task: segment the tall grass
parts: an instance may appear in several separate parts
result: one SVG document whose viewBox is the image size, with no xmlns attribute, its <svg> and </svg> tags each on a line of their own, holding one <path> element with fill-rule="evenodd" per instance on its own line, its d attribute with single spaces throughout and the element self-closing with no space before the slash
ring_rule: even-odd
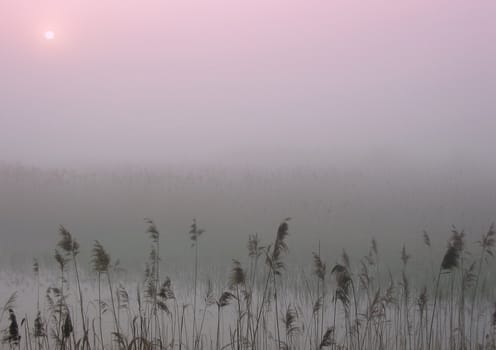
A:
<svg viewBox="0 0 496 350">
<path fill-rule="evenodd" d="M 205 230 L 199 228 L 197 225 L 196 219 L 194 219 L 190 227 L 189 235 L 192 242 L 192 246 L 195 250 L 194 269 L 194 289 L 193 312 L 193 317 L 192 336 L 193 342 L 195 345 L 194 349 L 196 349 L 197 339 L 197 335 L 195 334 L 197 331 L 196 315 L 197 311 L 197 294 L 198 274 L 199 252 L 199 239 L 205 231 Z"/>
<path fill-rule="evenodd" d="M 90 348 L 88 337 L 88 332 L 85 315 L 84 306 L 83 294 L 81 288 L 80 277 L 78 268 L 77 257 L 79 253 L 79 243 L 73 238 L 71 233 L 63 226 L 61 225 L 59 229 L 59 233 L 61 237 L 58 243 L 58 247 L 59 247 L 66 253 L 66 258 L 72 261 L 74 269 L 77 286 L 78 290 L 81 321 L 83 332 L 82 345 L 82 349 Z M 65 329 L 70 329 L 71 334 L 73 329 L 69 313 L 67 313 L 66 318 L 64 325 Z M 62 334 L 66 334 L 64 330 Z"/>
<path fill-rule="evenodd" d="M 62 226 L 54 257 L 57 265 L 57 278 L 47 287 L 44 303 L 40 299 L 40 290 L 50 272 L 35 261 L 33 265 L 33 302 L 18 308 L 17 291 L 6 298 L 0 312 L 0 326 L 5 329 L 2 348 L 30 350 L 58 349 L 115 349 L 138 350 L 164 349 L 249 350 L 303 349 L 362 350 L 412 350 L 455 349 L 496 350 L 496 313 L 495 294 L 488 277 L 490 272 L 494 273 L 493 250 L 496 236 L 492 225 L 477 243 L 479 252 L 474 255 L 470 254 L 466 233 L 453 228 L 435 278 L 428 272 L 425 278 L 414 277 L 418 271 L 414 255 L 402 246 L 398 268 L 391 270 L 379 254 L 378 242 L 373 238 L 368 254 L 354 262 L 345 251 L 329 272 L 321 255 L 323 247 L 308 255 L 309 266 L 302 274 L 298 269 L 285 267 L 289 248 L 289 217 L 277 225 L 272 243 L 264 246 L 258 235 L 249 235 L 248 254 L 244 259 L 234 259 L 222 280 L 204 279 L 199 268 L 198 238 L 203 232 L 193 220 L 190 232 L 195 248 L 193 291 L 184 286 L 177 290 L 169 277 L 162 278 L 159 271 L 166 271 L 160 259 L 160 233 L 154 222 L 147 218 L 147 229 L 152 245 L 142 281 L 126 281 L 123 274 L 115 273 L 110 255 L 99 241 L 95 241 L 92 248 L 91 267 L 94 273 L 86 275 L 78 266 L 79 245 L 70 232 Z M 432 259 L 430 238 L 425 232 L 422 237 Z M 17 324 L 16 310 L 31 311 Z M 266 264 L 259 264 L 259 259 L 264 256 Z M 102 286 L 106 282 L 107 292 Z"/>
</svg>

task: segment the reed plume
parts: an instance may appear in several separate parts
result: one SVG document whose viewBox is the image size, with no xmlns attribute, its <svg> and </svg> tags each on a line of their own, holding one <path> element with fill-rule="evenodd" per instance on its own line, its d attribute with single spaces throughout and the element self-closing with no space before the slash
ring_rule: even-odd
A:
<svg viewBox="0 0 496 350">
<path fill-rule="evenodd" d="M 220 350 L 221 349 L 220 340 L 220 332 L 221 312 L 222 308 L 223 308 L 229 305 L 233 299 L 236 299 L 236 296 L 229 291 L 224 291 L 217 302 L 217 321 L 216 342 L 216 350 Z"/>
<path fill-rule="evenodd" d="M 320 255 L 314 252 L 313 252 L 314 272 L 314 273 L 318 278 L 319 280 L 323 281 L 325 280 L 326 272 L 326 265 L 321 259 Z"/>
<path fill-rule="evenodd" d="M 108 253 L 106 252 L 104 248 L 98 240 L 96 240 L 93 247 L 92 254 L 92 260 L 91 260 L 94 272 L 103 273 L 109 272 L 108 271 L 110 264 L 110 257 Z"/>
<path fill-rule="evenodd" d="M 448 242 L 447 250 L 442 260 L 437 279 L 434 298 L 434 303 L 432 313 L 429 335 L 428 342 L 428 350 L 432 349 L 431 348 L 432 336 L 434 319 L 437 301 L 440 278 L 443 271 L 450 272 L 455 268 L 458 267 L 460 257 L 464 247 L 464 231 L 458 232 L 454 226 L 451 231 L 452 235 Z"/>
<path fill-rule="evenodd" d="M 99 325 L 100 339 L 102 347 L 104 347 L 104 342 L 102 320 L 102 310 L 101 287 L 101 273 L 107 273 L 110 262 L 110 258 L 99 241 L 95 241 L 94 246 L 92 252 L 92 259 L 93 271 L 97 272 L 98 292 L 98 311 Z"/>
<path fill-rule="evenodd" d="M 83 330 L 83 338 L 82 349 L 89 348 L 88 330 L 84 313 L 84 303 L 79 274 L 78 266 L 76 257 L 79 253 L 79 243 L 73 238 L 71 233 L 64 226 L 60 225 L 59 229 L 60 239 L 57 245 L 66 253 L 66 256 L 70 257 L 73 263 L 77 286 L 78 287 L 79 301 L 80 311 Z"/>
<path fill-rule="evenodd" d="M 283 343 L 283 348 L 290 350 L 294 348 L 293 343 L 293 338 L 300 332 L 300 328 L 297 323 L 298 319 L 298 314 L 295 308 L 291 307 L 291 305 L 288 305 L 285 315 L 282 319 L 285 328 L 286 334 L 286 341 L 284 345 Z"/>
<path fill-rule="evenodd" d="M 69 339 L 71 335 L 73 332 L 73 326 L 69 311 L 68 313 L 67 311 L 64 323 L 62 327 L 62 332 L 63 338 L 64 340 Z"/>
<path fill-rule="evenodd" d="M 36 280 L 37 296 L 37 312 L 39 311 L 39 307 L 40 291 L 39 271 L 40 267 L 39 263 L 37 259 L 34 259 L 33 262 L 33 267 L 32 265 L 34 275 Z"/>
<path fill-rule="evenodd" d="M 277 289 L 276 276 L 280 276 L 285 266 L 284 262 L 282 261 L 282 257 L 284 253 L 288 252 L 288 248 L 287 244 L 285 240 L 289 234 L 289 227 L 288 223 L 291 218 L 288 217 L 280 224 L 277 231 L 276 238 L 272 251 L 272 253 L 268 261 L 272 271 L 274 294 L 275 311 L 276 329 L 278 345 L 279 346 L 282 344 L 280 335 L 278 311 L 278 302 Z"/>
<path fill-rule="evenodd" d="M 9 297 L 1 309 L 0 316 L 0 324 L 3 319 L 5 313 L 8 312 L 10 318 L 10 310 L 14 309 L 17 299 L 17 292 L 13 292 Z"/>
<path fill-rule="evenodd" d="M 189 233 L 191 242 L 192 240 L 192 245 L 195 249 L 195 253 L 194 276 L 194 290 L 193 313 L 193 330 L 192 334 L 193 338 L 193 342 L 195 342 L 195 335 L 197 326 L 196 321 L 197 299 L 197 290 L 198 272 L 199 250 L 199 238 L 205 233 L 205 229 L 200 229 L 197 224 L 196 219 L 193 219 L 192 224 L 190 225 L 190 229 Z"/>
<path fill-rule="evenodd" d="M 429 235 L 427 231 L 425 230 L 423 230 L 423 240 L 424 244 L 428 247 L 431 247 L 431 240 Z"/>
<path fill-rule="evenodd" d="M 41 313 L 42 312 L 38 311 L 34 323 L 34 335 L 36 338 L 40 337 L 44 337 L 45 335 L 44 325 L 43 321 L 41 317 Z"/>
<path fill-rule="evenodd" d="M 331 271 L 331 274 L 334 274 L 338 288 L 342 290 L 347 292 L 351 281 L 351 276 L 348 270 L 345 266 L 338 264 L 336 264 Z"/>
<path fill-rule="evenodd" d="M 8 343 L 11 347 L 16 347 L 19 345 L 21 337 L 19 333 L 19 329 L 17 321 L 16 316 L 13 310 L 9 308 L 8 313 L 9 311 L 9 319 L 10 323 L 5 336 L 4 335 L 3 341 L 4 343 Z"/>
<path fill-rule="evenodd" d="M 152 300 L 154 321 L 154 328 L 155 336 L 160 333 L 160 328 L 158 314 L 158 296 L 157 294 L 159 286 L 160 274 L 160 233 L 157 227 L 152 219 L 146 218 L 144 220 L 147 225 L 146 233 L 148 233 L 152 242 L 152 246 L 150 254 L 150 261 L 152 265 L 150 272 L 147 277 L 147 296 Z M 153 341 L 153 334 L 152 339 Z"/>
<path fill-rule="evenodd" d="M 240 262 L 236 260 L 233 260 L 233 266 L 231 272 L 229 276 L 229 289 L 235 291 L 236 295 L 236 298 L 238 306 L 238 314 L 236 330 L 237 340 L 237 350 L 241 349 L 241 341 L 242 321 L 241 300 L 240 295 L 241 293 L 240 288 L 245 289 L 245 273 L 242 267 Z"/>
<path fill-rule="evenodd" d="M 324 334 L 323 333 L 324 322 L 325 304 L 326 300 L 325 299 L 326 292 L 325 288 L 326 264 L 322 260 L 320 256 L 320 242 L 319 245 L 319 253 L 312 252 L 313 256 L 314 273 L 317 278 L 317 302 L 314 304 L 314 315 L 318 315 L 315 308 L 318 305 L 321 312 L 320 316 L 318 316 L 316 320 L 316 344 L 319 338 L 319 330 L 318 325 L 319 321 L 318 318 L 320 317 L 320 335 Z"/>
<path fill-rule="evenodd" d="M 328 327 L 322 338 L 322 340 L 319 346 L 319 349 L 321 349 L 325 347 L 330 347 L 334 345 L 335 345 L 335 331 L 334 327 Z"/>
<path fill-rule="evenodd" d="M 493 222 L 486 233 L 482 235 L 481 239 L 477 242 L 479 245 L 481 250 L 479 255 L 478 264 L 478 270 L 474 282 L 474 286 L 471 298 L 471 302 L 469 332 L 469 343 L 471 343 L 472 339 L 473 322 L 474 314 L 477 304 L 477 295 L 479 284 L 481 274 L 484 261 L 487 263 L 488 259 L 494 257 L 493 249 L 495 245 L 496 241 L 496 235 L 495 226 Z"/>
</svg>

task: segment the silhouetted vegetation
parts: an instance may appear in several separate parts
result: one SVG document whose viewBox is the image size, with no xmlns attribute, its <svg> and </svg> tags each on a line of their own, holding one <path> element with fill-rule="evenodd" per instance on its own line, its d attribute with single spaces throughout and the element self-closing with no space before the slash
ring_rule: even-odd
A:
<svg viewBox="0 0 496 350">
<path fill-rule="evenodd" d="M 79 244 L 70 231 L 61 225 L 54 258 L 59 270 L 57 282 L 47 288 L 44 303 L 39 300 L 40 279 L 44 268 L 36 259 L 33 264 L 35 296 L 31 315 L 25 315 L 19 327 L 15 314 L 17 291 L 12 294 L 1 309 L 0 321 L 5 327 L 3 345 L 10 348 L 34 349 L 233 349 L 237 350 L 258 349 L 345 349 L 354 350 L 379 349 L 429 350 L 433 349 L 496 350 L 496 304 L 487 297 L 491 295 L 488 279 L 496 235 L 493 225 L 478 241 L 479 253 L 473 254 L 468 251 L 465 232 L 452 228 L 445 253 L 438 261 L 438 274 L 425 278 L 426 285 L 414 285 L 410 276 L 415 267 L 410 265 L 411 255 L 404 245 L 399 253 L 400 273 L 396 276 L 380 262 L 379 243 L 372 238 L 369 254 L 354 263 L 344 250 L 338 262 L 329 270 L 321 255 L 322 246 L 308 258 L 312 264 L 313 276 L 286 269 L 285 257 L 289 252 L 287 238 L 290 233 L 289 217 L 276 228 L 274 242 L 264 246 L 257 235 L 249 235 L 246 267 L 242 259 L 232 261 L 231 268 L 224 281 L 200 280 L 198 238 L 204 233 L 194 219 L 189 232 L 195 252 L 192 290 L 183 287 L 178 295 L 170 278 L 165 276 L 160 251 L 160 231 L 152 219 L 146 219 L 146 231 L 152 242 L 143 280 L 136 282 L 136 292 L 131 292 L 132 285 L 122 280 L 114 281 L 115 276 L 123 276 L 100 241 L 94 241 L 91 264 L 94 276 L 84 282 L 78 269 Z M 426 231 L 420 237 L 427 249 L 431 249 L 431 239 Z M 102 276 L 106 276 L 108 291 L 105 296 L 101 289 Z M 96 292 L 90 289 L 92 280 L 96 282 Z M 9 314 L 8 325 L 4 323 L 4 314 Z M 265 266 L 259 263 L 259 257 L 265 257 Z M 28 321 L 31 316 L 34 320 L 31 328 Z M 72 274 L 75 284 L 69 283 Z M 20 327 L 24 327 L 24 337 Z"/>
</svg>

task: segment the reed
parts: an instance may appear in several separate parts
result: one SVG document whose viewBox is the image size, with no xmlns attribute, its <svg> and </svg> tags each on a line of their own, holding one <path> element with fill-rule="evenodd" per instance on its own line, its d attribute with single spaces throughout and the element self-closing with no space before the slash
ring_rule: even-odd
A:
<svg viewBox="0 0 496 350">
<path fill-rule="evenodd" d="M 204 234 L 205 230 L 199 228 L 197 225 L 196 219 L 193 219 L 190 229 L 189 233 L 191 242 L 192 242 L 192 246 L 195 250 L 194 269 L 194 289 L 193 312 L 193 319 L 192 336 L 193 344 L 196 344 L 196 338 L 195 334 L 197 331 L 196 317 L 197 305 L 197 293 L 198 273 L 199 251 L 199 238 Z"/>
<path fill-rule="evenodd" d="M 124 273 L 118 273 L 109 253 L 98 240 L 91 248 L 91 268 L 94 273 L 89 283 L 79 278 L 79 245 L 65 228 L 54 254 L 57 269 L 45 295 L 45 304 L 40 298 L 41 279 L 51 274 L 45 267 L 41 275 L 38 259 L 33 262 L 31 275 L 33 300 L 20 311 L 17 305 L 17 293 L 9 294 L 0 310 L 0 327 L 4 329 L 2 349 L 45 350 L 76 350 L 92 348 L 96 350 L 184 350 L 192 349 L 219 350 L 279 350 L 316 349 L 347 350 L 466 350 L 496 350 L 496 307 L 491 282 L 495 264 L 491 264 L 495 235 L 492 225 L 477 243 L 477 255 L 471 255 L 466 233 L 453 227 L 435 279 L 431 279 L 428 267 L 425 278 L 419 278 L 426 270 L 405 246 L 401 247 L 398 268 L 388 272 L 387 259 L 379 259 L 379 242 L 373 239 L 367 254 L 353 265 L 345 250 L 329 272 L 319 249 L 311 254 L 311 264 L 301 270 L 287 268 L 289 224 L 287 219 L 279 224 L 272 245 L 263 245 L 258 235 L 249 235 L 247 255 L 244 260 L 233 259 L 222 281 L 198 278 L 196 284 L 199 294 L 195 313 L 194 292 L 182 287 L 175 291 L 170 277 L 161 278 L 159 269 L 164 270 L 160 262 L 159 232 L 153 221 L 147 220 L 152 245 L 145 269 L 145 279 L 134 282 L 123 280 Z M 424 245 L 431 251 L 431 239 L 424 233 Z M 18 325 L 16 314 L 24 315 Z M 257 263 L 265 254 L 265 264 Z M 136 293 L 128 293 L 129 288 L 136 288 Z M 201 232 L 196 226 L 192 231 Z M 75 278 L 67 279 L 73 273 Z"/>
<path fill-rule="evenodd" d="M 59 228 L 60 239 L 57 245 L 64 251 L 66 255 L 73 263 L 74 270 L 75 274 L 79 297 L 79 302 L 81 321 L 82 326 L 83 330 L 83 334 L 82 349 L 90 349 L 87 325 L 85 317 L 84 308 L 84 302 L 79 273 L 77 260 L 77 256 L 79 253 L 79 243 L 73 238 L 71 233 L 62 225 Z M 69 314 L 67 314 L 65 323 L 71 321 Z M 66 329 L 70 328 L 72 333 L 72 321 L 71 326 Z"/>
</svg>

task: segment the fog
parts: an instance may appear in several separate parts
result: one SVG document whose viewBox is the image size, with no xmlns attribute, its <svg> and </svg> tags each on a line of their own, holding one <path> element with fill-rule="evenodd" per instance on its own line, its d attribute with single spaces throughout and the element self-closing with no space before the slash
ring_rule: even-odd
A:
<svg viewBox="0 0 496 350">
<path fill-rule="evenodd" d="M 101 239 L 117 257 L 130 262 L 143 260 L 148 248 L 143 217 L 153 217 L 164 234 L 165 254 L 174 263 L 190 254 L 187 232 L 193 217 L 208 231 L 202 241 L 205 258 L 227 260 L 243 254 L 248 234 L 259 232 L 265 243 L 269 243 L 280 220 L 292 216 L 290 246 L 297 258 L 305 262 L 320 241 L 330 261 L 345 247 L 357 254 L 366 254 L 371 237 L 376 237 L 391 257 L 397 257 L 402 245 L 420 246 L 422 229 L 432 233 L 438 247 L 444 248 L 451 224 L 467 231 L 474 242 L 496 218 L 495 112 L 496 58 L 494 17 L 496 8 L 494 1 L 420 1 L 401 3 L 390 1 L 166 1 L 49 1 L 3 1 L 0 5 L 0 230 L 2 259 L 29 260 L 34 256 L 52 256 L 59 223 L 68 227 L 81 242 L 88 255 L 93 239 Z M 48 42 L 42 37 L 45 30 L 54 30 L 55 40 Z"/>
<path fill-rule="evenodd" d="M 227 265 L 231 259 L 239 259 L 247 255 L 246 245 L 250 234 L 258 233 L 265 246 L 273 242 L 277 226 L 285 217 L 291 216 L 290 261 L 306 265 L 311 263 L 311 251 L 317 251 L 320 242 L 323 257 L 330 262 L 337 261 L 345 248 L 355 260 L 367 254 L 372 238 L 376 239 L 385 260 L 397 264 L 402 246 L 406 245 L 416 263 L 422 263 L 426 252 L 422 237 L 424 229 L 431 237 L 434 251 L 441 253 L 445 249 L 452 225 L 466 230 L 468 249 L 476 248 L 474 244 L 487 229 L 495 217 L 496 191 L 492 184 L 495 173 L 473 172 L 475 165 L 465 169 L 447 165 L 442 170 L 415 164 L 392 164 L 375 159 L 373 165 L 362 162 L 345 166 L 259 168 L 251 167 L 143 168 L 100 168 L 91 172 L 55 169 L 45 170 L 17 165 L 3 165 L 0 174 L 2 241 L 1 252 L 4 263 L 29 265 L 33 257 L 38 257 L 51 264 L 58 237 L 59 224 L 67 227 L 80 242 L 83 260 L 89 259 L 93 240 L 99 239 L 125 267 L 133 271 L 140 271 L 148 254 L 149 243 L 144 218 L 154 218 L 161 233 L 163 259 L 165 266 L 186 268 L 194 255 L 188 233 L 192 219 L 196 218 L 200 227 L 206 230 L 200 241 L 203 262 L 208 266 Z"/>
<path fill-rule="evenodd" d="M 388 154 L 407 162 L 410 157 L 427 158 L 434 162 L 457 157 L 487 161 L 494 144 L 496 71 L 494 65 L 496 50 L 493 44 L 495 5 L 493 1 L 418 1 L 407 3 L 388 1 L 334 1 L 330 2 L 284 1 L 151 1 L 146 3 L 90 0 L 82 2 L 50 0 L 41 2 L 25 1 L 5 1 L 0 4 L 1 78 L 0 93 L 1 103 L 0 158 L 7 161 L 53 166 L 119 163 L 213 162 L 238 160 L 296 162 L 310 158 L 319 163 L 335 158 L 348 159 L 372 152 Z M 43 37 L 44 30 L 55 31 L 56 39 L 48 43 Z"/>
<path fill-rule="evenodd" d="M 496 222 L 496 99 L 496 2 L 492 0 L 141 0 L 1 0 L 0 5 L 0 331 L 0 349 L 181 349 L 291 350 L 302 349 L 393 350 L 496 349 L 496 274 L 495 270 Z"/>
</svg>

